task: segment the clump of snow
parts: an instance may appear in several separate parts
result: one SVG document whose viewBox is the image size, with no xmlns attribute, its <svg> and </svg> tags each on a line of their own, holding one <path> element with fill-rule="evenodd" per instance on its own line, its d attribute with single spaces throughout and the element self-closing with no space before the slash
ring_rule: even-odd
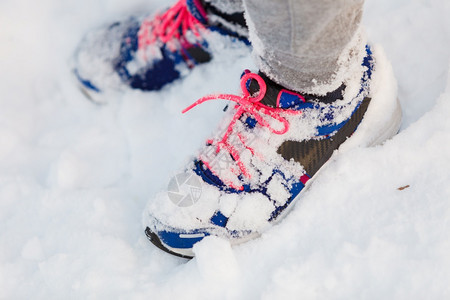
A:
<svg viewBox="0 0 450 300">
<path fill-rule="evenodd" d="M 214 281 L 211 283 L 220 285 L 227 281 L 234 279 L 239 272 L 239 267 L 229 241 L 212 236 L 205 238 L 203 242 L 195 245 L 194 250 L 197 266 L 202 277 L 206 280 Z"/>
<path fill-rule="evenodd" d="M 97 106 L 87 101 L 72 81 L 68 61 L 85 31 L 130 14 L 168 5 L 170 1 L 74 0 L 63 1 L 45 0 L 37 2 L 0 1 L 0 70 L 1 109 L 0 117 L 0 299 L 62 299 L 66 298 L 127 299 L 287 299 L 310 298 L 329 299 L 447 299 L 450 294 L 450 243 L 449 238 L 450 198 L 450 85 L 448 81 L 450 36 L 450 3 L 444 0 L 412 1 L 366 0 L 364 22 L 370 41 L 383 45 L 397 78 L 404 119 L 400 134 L 384 144 L 373 148 L 348 149 L 339 153 L 322 171 L 287 217 L 256 240 L 231 248 L 226 241 L 210 237 L 196 246 L 197 257 L 190 261 L 165 254 L 147 241 L 141 226 L 141 216 L 148 199 L 164 188 L 175 171 L 185 164 L 214 129 L 222 115 L 223 102 L 205 104 L 183 116 L 179 112 L 201 96 L 214 92 L 239 93 L 239 76 L 244 68 L 255 68 L 250 59 L 217 62 L 194 69 L 192 74 L 157 93 L 130 91 L 118 96 L 106 106 Z"/>
<path fill-rule="evenodd" d="M 280 206 L 284 205 L 289 198 L 290 197 L 290 193 L 289 192 L 283 184 L 285 181 L 280 174 L 275 174 L 267 185 L 267 193 L 270 197 L 276 201 L 276 206 Z"/>
<path fill-rule="evenodd" d="M 228 217 L 232 214 L 236 207 L 240 198 L 238 194 L 234 193 L 225 193 L 220 197 L 219 210 L 224 216 Z"/>
<path fill-rule="evenodd" d="M 227 223 L 227 228 L 231 230 L 236 230 L 241 231 L 250 230 L 260 232 L 267 227 L 269 218 L 271 214 L 274 209 L 273 203 L 264 195 L 260 193 L 249 193 L 239 199 L 239 204 Z"/>
</svg>

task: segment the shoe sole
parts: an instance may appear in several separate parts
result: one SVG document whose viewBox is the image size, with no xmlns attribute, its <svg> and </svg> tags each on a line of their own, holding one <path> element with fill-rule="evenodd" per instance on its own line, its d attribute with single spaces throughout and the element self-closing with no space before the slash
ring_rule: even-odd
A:
<svg viewBox="0 0 450 300">
<path fill-rule="evenodd" d="M 172 248 L 162 242 L 156 233 L 152 232 L 149 227 L 146 227 L 145 232 L 146 235 L 150 242 L 158 248 L 170 254 L 180 257 L 184 258 L 191 259 L 195 256 L 191 249 Z"/>
<path fill-rule="evenodd" d="M 77 73 L 77 72 L 74 68 L 71 73 L 72 80 L 75 81 L 77 86 L 80 91 L 87 99 L 93 103 L 99 105 L 103 105 L 107 103 L 104 101 L 99 93 L 88 88 L 84 85 L 81 78 Z"/>
</svg>

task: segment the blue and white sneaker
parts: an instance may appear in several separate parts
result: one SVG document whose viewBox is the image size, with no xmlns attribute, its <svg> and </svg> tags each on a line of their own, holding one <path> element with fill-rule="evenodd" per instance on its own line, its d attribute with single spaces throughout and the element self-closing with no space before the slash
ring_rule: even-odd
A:
<svg viewBox="0 0 450 300">
<path fill-rule="evenodd" d="M 203 0 L 179 0 L 176 4 L 162 13 L 147 18 L 133 17 L 121 22 L 117 22 L 105 28 L 89 33 L 80 44 L 74 58 L 74 73 L 83 91 L 88 97 L 97 102 L 106 102 L 105 93 L 122 89 L 126 87 L 148 91 L 158 90 L 186 74 L 196 65 L 208 62 L 216 55 L 223 53 L 224 49 L 236 50 L 240 54 L 248 54 L 249 43 L 247 38 L 248 32 L 243 15 L 243 10 L 226 14 Z M 243 47 L 246 51 L 242 52 Z"/>
<path fill-rule="evenodd" d="M 337 149 L 378 144 L 391 137 L 397 133 L 401 122 L 401 111 L 397 98 L 396 82 L 391 68 L 382 51 L 378 49 L 373 53 L 368 46 L 360 68 L 336 90 L 322 96 L 303 94 L 283 88 L 272 81 L 265 74 L 245 72 L 241 79 L 242 96 L 228 95 L 215 95 L 202 98 L 185 110 L 209 100 L 223 99 L 232 101 L 216 134 L 208 141 L 197 157 L 169 182 L 168 191 L 163 191 L 150 201 L 144 215 L 145 233 L 153 244 L 165 251 L 178 256 L 190 258 L 194 256 L 193 248 L 194 244 L 211 235 L 227 239 L 233 245 L 255 238 L 276 222 L 280 220 L 302 196 L 305 189 Z"/>
</svg>

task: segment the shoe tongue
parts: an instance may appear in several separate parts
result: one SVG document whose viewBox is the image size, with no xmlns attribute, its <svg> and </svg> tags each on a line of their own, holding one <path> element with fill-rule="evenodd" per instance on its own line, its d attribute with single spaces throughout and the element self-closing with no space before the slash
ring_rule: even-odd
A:
<svg viewBox="0 0 450 300">
<path fill-rule="evenodd" d="M 304 97 L 298 93 L 288 90 L 277 84 L 271 80 L 263 73 L 259 72 L 258 75 L 262 77 L 266 84 L 266 93 L 264 97 L 261 101 L 261 103 L 267 106 L 275 108 L 281 108 L 286 109 L 293 108 L 300 104 L 304 102 Z M 252 95 L 259 92 L 260 87 L 256 80 L 251 80 L 248 86 L 248 90 Z"/>
<path fill-rule="evenodd" d="M 267 90 L 265 95 L 261 102 L 261 103 L 270 107 L 287 109 L 296 107 L 303 102 L 309 102 L 314 101 L 329 104 L 339 99 L 342 99 L 346 87 L 344 83 L 337 89 L 321 96 L 317 95 L 302 93 L 298 93 L 284 88 L 270 79 L 263 73 L 259 72 L 258 74 L 262 77 L 266 84 Z M 254 94 L 258 92 L 260 88 L 256 80 L 252 80 L 248 85 L 248 90 L 250 94 Z"/>
<path fill-rule="evenodd" d="M 208 19 L 207 16 L 206 12 L 201 1 L 199 0 L 186 0 L 186 5 L 189 11 L 193 17 L 203 24 L 207 24 Z"/>
<path fill-rule="evenodd" d="M 276 107 L 277 105 L 277 96 L 280 90 L 281 89 L 278 89 L 267 80 L 265 76 L 261 76 L 262 75 L 264 75 L 260 73 L 259 74 L 266 83 L 267 88 L 266 93 L 264 97 L 260 102 L 265 105 L 271 107 Z M 258 82 L 255 80 L 251 80 L 250 84 L 248 86 L 248 90 L 252 96 L 258 93 L 260 89 Z"/>
</svg>

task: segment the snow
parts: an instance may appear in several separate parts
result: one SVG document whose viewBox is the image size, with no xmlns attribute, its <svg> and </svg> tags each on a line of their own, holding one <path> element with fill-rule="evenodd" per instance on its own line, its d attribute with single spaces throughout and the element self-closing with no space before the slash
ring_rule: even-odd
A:
<svg viewBox="0 0 450 300">
<path fill-rule="evenodd" d="M 115 98 L 107 105 L 99 106 L 87 101 L 74 84 L 69 69 L 71 55 L 84 33 L 92 28 L 130 14 L 164 6 L 168 1 L 71 0 L 65 1 L 46 0 L 38 1 L 0 1 L 0 91 L 0 299 L 140 299 L 144 298 L 165 299 L 374 299 L 445 299 L 450 297 L 450 185 L 450 82 L 448 78 L 450 66 L 450 2 L 443 0 L 367 0 L 364 22 L 370 39 L 383 45 L 397 77 L 404 118 L 401 133 L 382 146 L 342 150 L 321 172 L 302 199 L 285 219 L 257 239 L 235 247 L 215 237 L 207 238 L 195 247 L 196 258 L 189 261 L 168 255 L 147 242 L 141 226 L 142 213 L 148 199 L 159 191 L 204 141 L 222 114 L 223 102 L 205 104 L 182 116 L 180 111 L 201 96 L 214 92 L 238 92 L 241 69 L 254 66 L 248 57 L 230 62 L 225 59 L 197 69 L 182 82 L 178 82 L 157 93 L 128 92 Z"/>
</svg>

